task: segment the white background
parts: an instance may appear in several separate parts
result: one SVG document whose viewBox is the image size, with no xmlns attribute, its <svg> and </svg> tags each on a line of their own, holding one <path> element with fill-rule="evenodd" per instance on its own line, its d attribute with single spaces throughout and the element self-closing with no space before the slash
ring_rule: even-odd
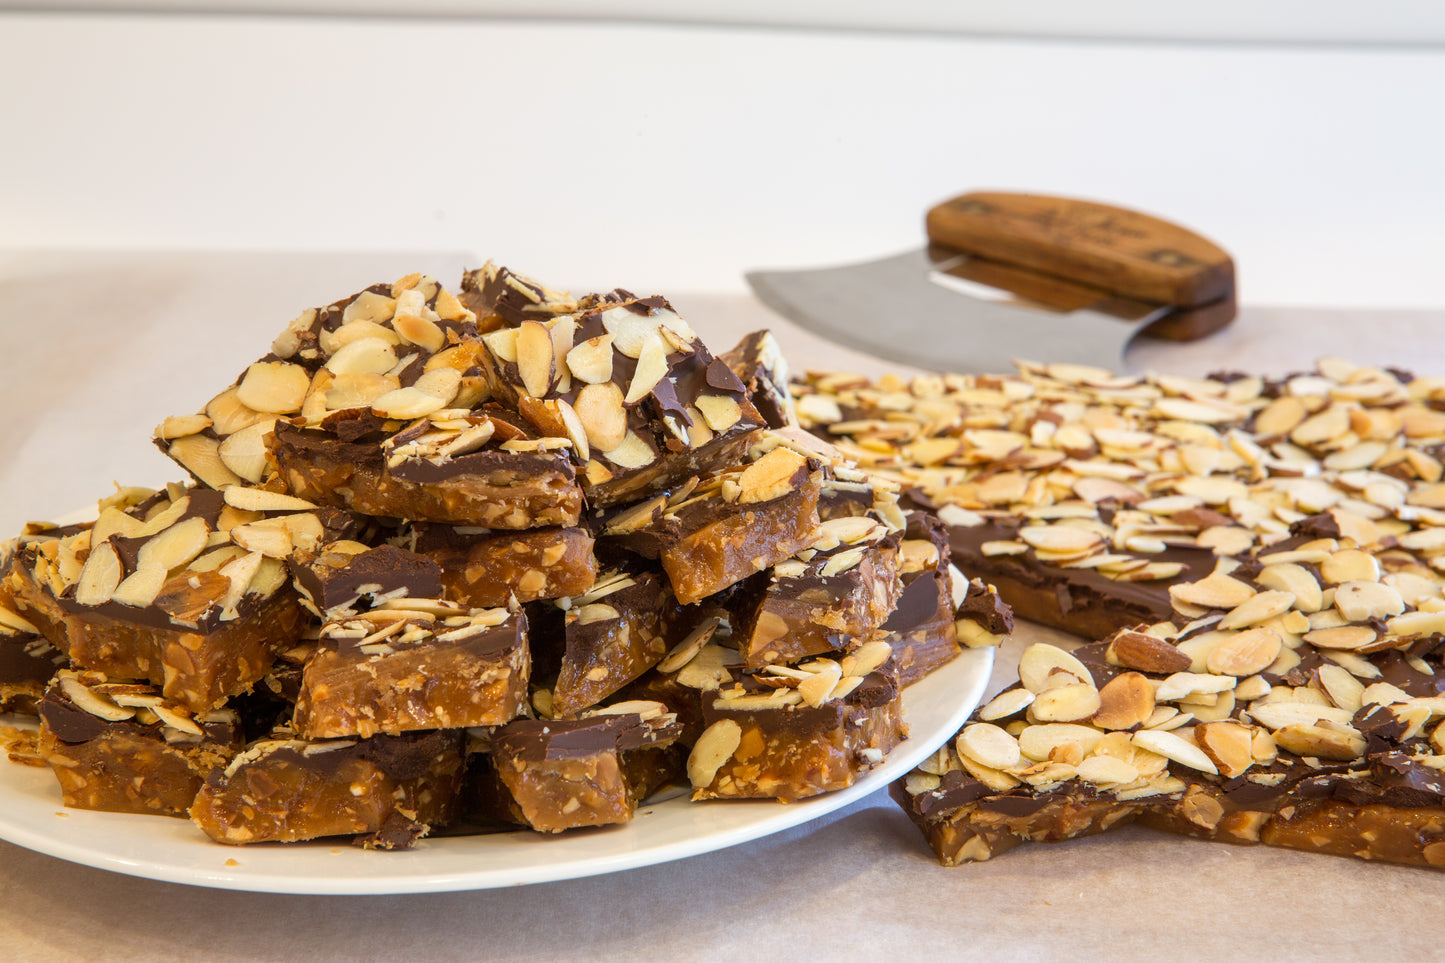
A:
<svg viewBox="0 0 1445 963">
<path fill-rule="evenodd" d="M 925 207 L 965 188 L 1011 188 L 1103 198 L 1171 216 L 1210 235 L 1236 254 L 1245 301 L 1340 306 L 1437 306 L 1445 302 L 1437 276 L 1442 259 L 1445 50 L 1438 46 L 1160 43 L 702 26 L 434 19 L 52 14 L 0 13 L 0 247 L 459 249 L 495 257 L 560 285 L 740 291 L 746 267 L 821 264 L 897 250 L 918 241 Z M 1439 18 L 1394 8 L 1379 21 L 1394 36 L 1434 37 Z M 1298 21 L 1301 36 L 1325 26 L 1334 4 Z"/>
</svg>

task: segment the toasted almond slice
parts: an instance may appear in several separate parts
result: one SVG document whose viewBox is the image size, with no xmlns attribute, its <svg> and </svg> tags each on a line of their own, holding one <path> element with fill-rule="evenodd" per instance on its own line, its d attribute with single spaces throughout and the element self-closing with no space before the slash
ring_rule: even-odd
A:
<svg viewBox="0 0 1445 963">
<path fill-rule="evenodd" d="M 1350 761 L 1363 757 L 1366 747 L 1366 738 L 1351 726 L 1340 724 L 1290 724 L 1277 729 L 1272 733 L 1275 741 L 1279 746 L 1298 755 L 1342 761 Z"/>
<path fill-rule="evenodd" d="M 1092 720 L 1093 724 L 1107 730 L 1125 730 L 1144 725 L 1153 715 L 1156 705 L 1154 689 L 1147 678 L 1138 672 L 1125 672 L 1110 680 L 1099 692 L 1100 706 Z"/>
<path fill-rule="evenodd" d="M 1134 744 L 1138 747 L 1155 753 L 1187 767 L 1203 772 L 1217 775 L 1220 771 L 1201 749 L 1173 732 L 1146 729 L 1135 733 L 1131 737 Z"/>
<path fill-rule="evenodd" d="M 441 402 L 443 409 L 452 404 L 461 388 L 462 374 L 454 368 L 440 367 L 425 372 L 413 383 L 412 388 Z M 382 395 L 372 402 L 373 406 L 381 399 Z"/>
<path fill-rule="evenodd" d="M 1426 611 L 1422 610 L 1395 616 L 1387 621 L 1386 630 L 1392 635 L 1403 637 L 1422 636 L 1445 632 L 1445 611 Z"/>
<path fill-rule="evenodd" d="M 1022 754 L 1033 761 L 1040 762 L 1049 760 L 1052 753 L 1062 747 L 1071 746 L 1080 753 L 1080 758 L 1087 756 L 1104 736 L 1102 731 L 1090 726 L 1067 723 L 1048 723 L 1028 726 L 1017 736 Z"/>
<path fill-rule="evenodd" d="M 137 555 L 137 568 L 157 568 L 164 573 L 183 567 L 195 558 L 206 548 L 210 530 L 203 518 L 192 517 L 174 524 L 151 538 L 141 546 Z"/>
<path fill-rule="evenodd" d="M 134 709 L 118 705 L 110 698 L 89 688 L 71 674 L 62 673 L 58 679 L 61 690 L 77 708 L 101 719 L 117 722 L 127 720 L 134 716 Z"/>
<path fill-rule="evenodd" d="M 1067 553 L 1086 552 L 1101 546 L 1103 542 L 1102 537 L 1093 530 L 1075 526 L 1053 525 L 1051 526 L 1026 526 L 1018 530 L 1018 538 L 1035 549 L 1052 552 Z"/>
<path fill-rule="evenodd" d="M 798 470 L 806 466 L 806 458 L 790 448 L 780 446 L 769 451 L 750 465 L 739 475 L 737 482 L 740 492 L 738 502 L 745 504 L 767 501 L 782 496 L 792 489 L 792 480 Z"/>
<path fill-rule="evenodd" d="M 517 330 L 515 350 L 517 369 L 525 390 L 532 398 L 545 398 L 555 381 L 556 367 L 551 333 L 545 325 L 535 321 L 524 321 Z"/>
<path fill-rule="evenodd" d="M 231 531 L 232 540 L 248 552 L 257 552 L 271 558 L 284 558 L 290 555 L 294 549 L 290 534 L 285 527 L 274 520 L 265 520 L 236 526 Z"/>
<path fill-rule="evenodd" d="M 1266 626 L 1259 626 L 1239 632 L 1211 649 L 1206 659 L 1206 666 L 1211 673 L 1239 677 L 1251 676 L 1263 671 L 1276 660 L 1284 642 L 1275 630 Z"/>
<path fill-rule="evenodd" d="M 405 387 L 387 393 L 374 400 L 372 404 L 372 411 L 382 417 L 409 420 L 431 414 L 445 407 L 446 403 L 432 395 L 413 387 Z"/>
<path fill-rule="evenodd" d="M 1363 581 L 1374 582 L 1379 581 L 1381 573 L 1379 562 L 1373 555 L 1358 549 L 1344 549 L 1333 553 L 1320 566 L 1321 574 L 1329 584 L 1336 585 L 1351 581 Z"/>
<path fill-rule="evenodd" d="M 1249 715 L 1256 721 L 1274 731 L 1289 725 L 1314 725 L 1323 720 L 1343 725 L 1350 725 L 1354 713 L 1336 706 L 1296 701 L 1270 701 L 1253 703 L 1249 708 Z"/>
<path fill-rule="evenodd" d="M 298 412 L 310 386 L 311 376 L 303 367 L 287 362 L 259 362 L 249 366 L 237 387 L 237 400 L 254 411 L 275 414 L 288 414 Z"/>
<path fill-rule="evenodd" d="M 977 716 L 981 721 L 990 722 L 1014 716 L 1023 711 L 1034 701 L 1035 695 L 1027 689 L 1019 687 L 1007 690 L 997 696 L 977 711 Z"/>
<path fill-rule="evenodd" d="M 244 480 L 253 483 L 260 482 L 266 473 L 267 463 L 267 450 L 264 438 L 274 430 L 275 419 L 268 418 L 240 430 L 221 440 L 217 454 L 224 465 Z"/>
<path fill-rule="evenodd" d="M 1158 684 L 1155 691 L 1156 702 L 1175 701 L 1191 695 L 1204 695 L 1218 693 L 1232 688 L 1238 683 L 1234 677 L 1224 675 L 1186 672 L 1179 672 L 1169 676 Z"/>
<path fill-rule="evenodd" d="M 313 503 L 298 497 L 264 489 L 242 486 L 230 486 L 223 495 L 225 503 L 239 510 L 260 512 L 275 511 L 306 511 L 319 507 Z"/>
<path fill-rule="evenodd" d="M 1333 664 L 1325 664 L 1318 669 L 1316 675 L 1321 687 L 1337 707 L 1353 712 L 1358 710 L 1363 704 L 1365 686 L 1348 671 L 1340 666 Z"/>
<path fill-rule="evenodd" d="M 1024 687 L 1037 695 L 1049 688 L 1049 676 L 1057 671 L 1062 671 L 1072 677 L 1071 681 L 1092 685 L 1092 675 L 1082 662 L 1071 654 L 1056 646 L 1045 643 L 1037 643 L 1028 647 L 1021 655 L 1019 667 L 1020 680 Z"/>
<path fill-rule="evenodd" d="M 842 669 L 838 662 L 831 660 L 820 660 L 817 664 L 817 671 L 808 673 L 808 677 L 800 681 L 797 687 L 807 705 L 814 707 L 819 707 L 831 699 L 838 683 L 843 676 Z"/>
<path fill-rule="evenodd" d="M 1362 648 L 1376 641 L 1377 635 L 1375 629 L 1367 625 L 1344 625 L 1316 629 L 1303 635 L 1304 640 L 1318 648 L 1352 650 Z"/>
<path fill-rule="evenodd" d="M 660 336 L 647 339 L 643 345 L 624 402 L 628 404 L 634 404 L 648 395 L 668 373 L 667 347 Z"/>
<path fill-rule="evenodd" d="M 193 435 L 173 440 L 167 448 L 167 454 L 205 485 L 214 489 L 222 489 L 229 485 L 241 483 L 243 479 L 224 464 L 219 454 L 219 443 L 214 439 L 201 435 Z"/>
<path fill-rule="evenodd" d="M 573 377 L 588 384 L 601 384 L 610 382 L 613 370 L 612 335 L 604 334 L 576 344 L 566 355 L 567 366 Z"/>
<path fill-rule="evenodd" d="M 1017 739 L 1000 727 L 987 723 L 975 723 L 964 727 L 955 740 L 955 747 L 961 756 L 966 756 L 980 764 L 998 770 L 1008 770 L 1018 765 L 1022 757 Z"/>
<path fill-rule="evenodd" d="M 1133 782 L 1141 775 L 1136 767 L 1118 758 L 1107 755 L 1094 755 L 1082 760 L 1076 767 L 1077 777 L 1086 782 L 1103 787 L 1117 786 Z"/>
<path fill-rule="evenodd" d="M 1216 766 L 1220 775 L 1231 780 L 1244 773 L 1256 763 L 1252 750 L 1254 733 L 1250 727 L 1231 721 L 1203 722 L 1194 728 L 1194 737 L 1200 748 Z"/>
<path fill-rule="evenodd" d="M 391 323 L 396 332 L 409 342 L 417 345 L 432 353 L 439 351 L 446 345 L 446 336 L 444 331 L 437 323 L 417 314 L 396 314 Z M 439 294 L 438 301 L 439 307 L 441 298 Z"/>
<path fill-rule="evenodd" d="M 610 452 L 624 444 L 628 432 L 626 411 L 621 390 L 615 384 L 607 383 L 585 385 L 578 394 L 573 404 L 576 413 L 586 431 L 591 448 L 603 452 Z"/>
<path fill-rule="evenodd" d="M 1196 582 L 1173 585 L 1169 590 L 1172 599 L 1208 609 L 1232 609 L 1246 602 L 1256 594 L 1255 590 L 1246 583 L 1218 571 Z"/>
<path fill-rule="evenodd" d="M 1234 608 L 1223 617 L 1218 624 L 1219 629 L 1228 629 L 1243 628 L 1259 624 L 1288 612 L 1295 601 L 1295 594 L 1285 591 L 1272 590 L 1259 593 Z"/>
<path fill-rule="evenodd" d="M 640 468 L 653 462 L 657 458 L 651 448 L 635 433 L 628 429 L 621 444 L 603 452 L 604 457 L 618 467 L 624 469 Z M 591 431 L 588 438 L 591 439 Z M 592 439 L 594 446 L 596 442 Z"/>
<path fill-rule="evenodd" d="M 1192 659 L 1169 642 L 1146 633 L 1126 629 L 1115 633 L 1109 640 L 1106 657 L 1109 662 L 1130 669 L 1153 673 L 1170 673 L 1184 671 L 1190 668 Z"/>
<path fill-rule="evenodd" d="M 1067 684 L 1050 688 L 1038 693 L 1028 712 L 1039 722 L 1075 722 L 1091 718 L 1101 707 L 1100 692 L 1090 682 Z"/>
<path fill-rule="evenodd" d="M 737 401 L 727 394 L 702 394 L 697 397 L 695 404 L 711 431 L 721 433 L 730 429 L 742 419 L 742 410 Z"/>
<path fill-rule="evenodd" d="M 74 597 L 79 605 L 94 606 L 102 604 L 109 600 L 120 583 L 122 570 L 119 559 L 113 546 L 107 541 L 92 549 L 80 573 Z"/>
<path fill-rule="evenodd" d="M 324 367 L 334 375 L 371 373 L 384 374 L 392 370 L 398 362 L 397 354 L 391 343 L 379 337 L 364 337 L 344 345 L 327 360 Z"/>
<path fill-rule="evenodd" d="M 1294 563 L 1277 563 L 1265 566 L 1255 580 L 1259 584 L 1267 588 L 1292 594 L 1295 598 L 1294 607 L 1302 612 L 1308 613 L 1317 611 L 1323 606 L 1323 590 L 1313 575 L 1301 565 Z"/>
<path fill-rule="evenodd" d="M 166 579 L 167 571 L 158 567 L 139 567 L 120 583 L 112 594 L 111 600 L 119 604 L 142 608 L 150 606 L 158 595 Z"/>
<path fill-rule="evenodd" d="M 863 644 L 844 657 L 841 664 L 844 675 L 861 678 L 870 674 L 886 663 L 892 654 L 892 647 L 887 641 L 875 640 Z"/>
<path fill-rule="evenodd" d="M 191 414 L 193 415 L 171 416 L 166 418 L 155 430 L 154 434 L 157 439 L 168 441 L 196 434 L 212 426 L 212 420 L 204 414 Z"/>
</svg>

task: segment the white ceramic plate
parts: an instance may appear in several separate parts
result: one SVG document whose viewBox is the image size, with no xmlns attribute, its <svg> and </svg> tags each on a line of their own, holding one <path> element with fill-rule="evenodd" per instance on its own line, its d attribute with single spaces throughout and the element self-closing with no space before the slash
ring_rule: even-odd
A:
<svg viewBox="0 0 1445 963">
<path fill-rule="evenodd" d="M 993 649 L 972 649 L 903 693 L 904 714 L 911 736 L 878 767 L 849 788 L 793 804 L 759 801 L 691 803 L 680 789 L 641 806 L 631 824 L 548 836 L 526 832 L 426 839 L 407 852 L 368 852 L 340 840 L 234 847 L 212 843 L 185 820 L 64 809 L 57 784 L 48 769 L 12 765 L 0 758 L 0 839 L 68 861 L 116 872 L 178 883 L 237 890 L 311 894 L 393 894 L 482 889 L 568 879 L 653 865 L 725 848 L 799 825 L 883 788 L 928 756 L 959 729 L 986 689 L 993 661 Z M 0 717 L 0 722 L 17 724 L 17 718 Z"/>
</svg>

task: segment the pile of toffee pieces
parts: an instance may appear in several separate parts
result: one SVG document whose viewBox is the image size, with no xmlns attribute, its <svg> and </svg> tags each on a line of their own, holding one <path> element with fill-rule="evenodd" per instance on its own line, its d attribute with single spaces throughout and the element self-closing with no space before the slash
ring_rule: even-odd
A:
<svg viewBox="0 0 1445 963">
<path fill-rule="evenodd" d="M 803 798 L 850 785 L 905 738 L 899 691 L 974 645 L 996 644 L 1012 625 L 994 592 L 952 570 L 946 526 L 922 505 L 902 507 L 899 486 L 797 427 L 784 360 L 765 331 L 716 358 L 664 299 L 618 291 L 576 299 L 491 264 L 464 277 L 455 296 L 430 277 L 412 275 L 297 316 L 260 359 L 195 413 L 166 418 L 154 441 L 189 477 L 158 490 L 124 488 L 101 500 L 93 523 L 28 526 L 0 556 L 0 711 L 38 716 L 38 733 L 10 729 L 10 758 L 51 768 L 68 807 L 188 818 L 212 840 L 232 844 L 350 836 L 372 848 L 405 848 L 424 835 L 524 827 L 547 833 L 630 821 L 640 800 L 673 780 L 690 785 L 692 799 Z"/>
<path fill-rule="evenodd" d="M 1021 843 L 1059 841 L 1134 822 L 1217 841 L 1278 846 L 1428 867 L 1445 864 L 1445 381 L 1327 359 L 1315 371 L 1284 378 L 1128 376 L 1072 365 L 1021 364 L 1017 375 L 867 380 L 851 375 L 811 374 L 794 390 L 799 419 L 869 471 L 896 481 L 912 503 L 937 510 L 958 566 L 994 585 L 1018 614 L 1089 639 L 1072 653 L 1043 643 L 1023 651 L 1017 684 L 982 706 L 951 743 L 894 786 L 892 792 L 945 865 L 984 860 Z"/>
</svg>

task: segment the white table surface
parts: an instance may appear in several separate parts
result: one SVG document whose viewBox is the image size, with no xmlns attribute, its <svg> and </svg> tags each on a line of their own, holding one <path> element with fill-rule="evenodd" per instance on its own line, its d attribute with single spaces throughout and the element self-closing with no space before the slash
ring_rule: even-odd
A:
<svg viewBox="0 0 1445 963">
<path fill-rule="evenodd" d="M 1442 874 L 1282 851 L 1211 845 L 1131 827 L 1099 838 L 1016 850 L 989 864 L 941 869 L 901 810 L 880 792 L 814 823 L 726 851 L 609 876 L 496 891 L 419 896 L 305 897 L 221 892 L 125 877 L 70 864 L 0 842 L 0 959 L 214 960 L 413 959 L 872 959 L 895 951 L 938 958 L 1150 960 L 1222 952 L 1220 940 L 1293 959 L 1433 959 L 1436 938 L 1428 924 L 1377 929 L 1377 912 L 1433 920 L 1445 892 Z M 8 422 L 3 444 L 21 456 L 0 462 L 0 505 L 5 523 L 74 508 L 116 480 L 158 484 L 176 475 L 147 445 L 148 428 L 166 414 L 191 410 L 254 357 L 294 309 L 415 268 L 449 272 L 458 255 L 337 257 L 75 254 L 0 258 L 0 331 L 68 326 L 59 346 L 11 339 L 0 374 L 0 403 L 26 415 Z M 1445 374 L 1445 342 L 1427 335 L 1445 322 L 1443 312 L 1260 311 L 1213 339 L 1188 345 L 1139 344 L 1129 364 L 1197 373 L 1232 364 L 1283 372 L 1330 351 Z M 892 367 L 800 332 L 744 296 L 677 293 L 673 300 L 707 341 L 724 346 L 752 327 L 771 324 L 795 365 L 883 372 Z M 1025 624 L 999 658 L 993 688 L 1005 686 L 1022 644 L 1054 634 Z M 197 325 L 191 309 L 200 291 L 210 291 L 211 325 Z M 66 291 L 64 311 L 43 296 L 44 291 Z M 268 294 L 256 294 L 258 277 L 277 280 Z"/>
</svg>

